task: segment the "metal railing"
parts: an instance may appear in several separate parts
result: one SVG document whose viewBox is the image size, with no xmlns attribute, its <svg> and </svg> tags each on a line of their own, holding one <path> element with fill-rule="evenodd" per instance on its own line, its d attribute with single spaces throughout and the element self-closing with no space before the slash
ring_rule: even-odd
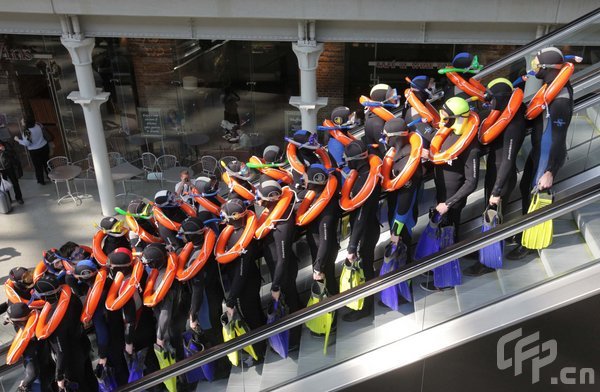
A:
<svg viewBox="0 0 600 392">
<path fill-rule="evenodd" d="M 597 10 L 592 11 L 553 31 L 520 47 L 510 54 L 505 57 L 485 66 L 483 70 L 474 76 L 475 79 L 480 80 L 486 76 L 507 66 L 514 62 L 514 61 L 546 46 L 556 43 L 556 41 L 570 36 L 594 23 L 600 22 L 600 8 L 595 9 Z"/>
<path fill-rule="evenodd" d="M 435 254 L 425 258 L 418 264 L 407 265 L 399 271 L 376 278 L 362 285 L 340 294 L 335 295 L 321 302 L 291 314 L 274 323 L 257 328 L 242 336 L 223 344 L 218 345 L 205 351 L 182 360 L 167 368 L 157 371 L 119 389 L 119 391 L 126 392 L 142 391 L 167 379 L 182 374 L 198 367 L 216 360 L 230 353 L 240 350 L 249 345 L 263 341 L 269 337 L 302 324 L 311 319 L 335 310 L 358 299 L 375 294 L 389 287 L 420 275 L 453 260 L 466 255 L 523 231 L 547 220 L 556 218 L 589 204 L 600 200 L 600 187 L 594 186 L 558 201 L 548 206 L 522 217 L 500 225 L 488 232 L 476 234 L 473 238 L 459 242 Z"/>
</svg>

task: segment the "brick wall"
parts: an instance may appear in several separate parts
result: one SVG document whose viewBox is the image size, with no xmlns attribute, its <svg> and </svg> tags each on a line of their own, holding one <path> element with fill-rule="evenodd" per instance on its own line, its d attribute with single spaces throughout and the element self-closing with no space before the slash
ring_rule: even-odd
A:
<svg viewBox="0 0 600 392">
<path fill-rule="evenodd" d="M 178 76 L 171 72 L 174 66 L 174 54 L 175 40 L 153 39 L 128 39 L 127 47 L 132 59 L 139 101 L 139 105 L 143 107 L 157 107 L 161 108 L 170 107 L 177 107 L 176 95 L 172 94 L 165 94 L 164 91 L 173 90 L 172 80 L 176 80 Z"/>
<path fill-rule="evenodd" d="M 317 72 L 317 84 L 318 96 L 324 97 L 328 97 L 328 105 L 318 111 L 318 121 L 319 125 L 325 118 L 328 118 L 331 112 L 335 107 L 344 105 L 345 71 L 345 43 L 325 43 L 323 52 L 320 57 Z"/>
</svg>

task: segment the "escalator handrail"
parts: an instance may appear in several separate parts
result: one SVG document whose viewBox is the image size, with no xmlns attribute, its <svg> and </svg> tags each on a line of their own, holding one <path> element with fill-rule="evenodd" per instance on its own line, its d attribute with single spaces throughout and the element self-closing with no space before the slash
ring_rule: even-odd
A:
<svg viewBox="0 0 600 392">
<path fill-rule="evenodd" d="M 600 8 L 598 8 L 586 14 L 555 30 L 520 47 L 508 55 L 486 66 L 478 73 L 473 78 L 480 80 L 494 72 L 503 68 L 526 55 L 549 45 L 555 44 L 556 41 L 568 36 L 584 28 L 595 21 L 600 21 Z"/>
<path fill-rule="evenodd" d="M 475 234 L 472 238 L 457 243 L 433 255 L 427 257 L 417 264 L 407 265 L 399 271 L 376 278 L 362 285 L 340 294 L 335 295 L 321 302 L 293 313 L 272 324 L 263 326 L 228 342 L 211 348 L 205 351 L 182 360 L 167 368 L 157 371 L 119 389 L 124 392 L 142 391 L 167 379 L 186 372 L 250 345 L 263 341 L 269 337 L 304 323 L 313 318 L 335 310 L 360 298 L 378 293 L 384 289 L 422 274 L 455 259 L 459 258 L 530 228 L 547 220 L 556 218 L 589 204 L 600 200 L 600 187 L 593 186 L 584 190 L 557 201 L 548 206 L 529 214 L 502 224 L 487 232 Z"/>
</svg>

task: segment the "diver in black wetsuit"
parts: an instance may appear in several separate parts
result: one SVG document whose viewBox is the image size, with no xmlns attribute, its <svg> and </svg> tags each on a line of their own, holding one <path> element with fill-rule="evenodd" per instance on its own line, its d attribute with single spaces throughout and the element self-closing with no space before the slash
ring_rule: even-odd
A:
<svg viewBox="0 0 600 392">
<path fill-rule="evenodd" d="M 123 385 L 127 383 L 128 379 L 127 369 L 123 353 L 123 346 L 114 344 L 115 337 L 109 333 L 109 328 L 108 311 L 105 306 L 106 296 L 112 280 L 107 277 L 102 290 L 96 309 L 91 320 L 96 338 L 97 353 L 99 358 L 98 363 L 95 369 L 95 375 L 100 376 L 105 366 L 109 366 L 113 369 L 118 385 Z M 73 274 L 68 276 L 67 282 L 75 294 L 81 298 L 83 303 L 93 286 L 97 275 L 99 267 L 94 261 L 89 259 L 78 262 L 74 269 Z"/>
<path fill-rule="evenodd" d="M 188 317 L 191 330 L 200 337 L 205 333 L 200 326 L 198 315 L 206 293 L 209 310 L 209 318 L 213 329 L 220 324 L 221 304 L 224 297 L 222 288 L 218 282 L 218 273 L 216 263 L 212 251 L 204 266 L 195 276 L 182 284 L 189 296 L 189 308 Z M 186 243 L 191 242 L 194 248 L 184 268 L 192 263 L 199 254 L 204 243 L 206 230 L 212 230 L 218 235 L 215 225 L 209 224 L 205 226 L 204 221 L 215 217 L 207 211 L 199 212 L 198 217 L 191 217 L 186 219 L 182 224 L 179 233 Z M 218 339 L 211 344 L 219 343 Z"/>
<path fill-rule="evenodd" d="M 54 380 L 53 375 L 55 368 L 54 360 L 52 360 L 47 342 L 38 340 L 34 336 L 29 342 L 22 356 L 24 369 L 24 376 L 17 388 L 17 392 L 24 392 L 31 391 L 35 380 L 39 380 L 41 392 L 49 392 L 53 391 L 52 385 Z M 8 319 L 14 326 L 15 331 L 25 327 L 31 311 L 27 305 L 22 302 L 18 302 L 9 306 L 7 311 Z"/>
<path fill-rule="evenodd" d="M 146 219 L 140 216 L 151 216 L 151 205 L 145 202 L 141 199 L 134 199 L 129 204 L 127 208 L 127 213 L 134 214 L 132 217 L 141 228 L 149 234 L 158 237 L 160 236 L 157 228 L 150 219 Z M 129 239 L 131 248 L 138 252 L 142 252 L 144 248 L 148 245 L 139 235 L 132 230 L 129 230 Z"/>
<path fill-rule="evenodd" d="M 175 197 L 173 193 L 167 190 L 161 190 L 155 194 L 154 201 L 155 205 L 162 211 L 167 218 L 174 222 L 181 223 L 188 217 L 185 212 L 175 200 Z M 157 222 L 159 235 L 163 238 L 165 244 L 172 249 L 177 249 L 184 245 L 182 243 L 177 237 L 177 232 L 166 227 L 159 222 Z"/>
<path fill-rule="evenodd" d="M 338 293 L 340 287 L 336 284 L 335 273 L 335 262 L 339 247 L 339 243 L 337 232 L 342 211 L 339 205 L 339 197 L 340 181 L 338 181 L 338 188 L 320 215 L 308 224 L 306 236 L 313 262 L 313 279 L 319 281 L 325 280 L 328 293 L 331 295 Z M 308 167 L 307 172 L 307 189 L 315 191 L 317 195 L 315 199 L 323 192 L 329 175 L 328 171 L 320 164 L 313 164 Z M 336 172 L 330 175 L 338 175 Z"/>
<path fill-rule="evenodd" d="M 80 322 L 80 317 L 82 310 L 82 303 L 76 295 L 71 295 L 65 312 L 57 327 L 47 338 L 56 359 L 55 379 L 60 390 L 66 389 L 70 383 L 78 383 L 78 391 L 85 391 L 96 392 L 99 387 L 91 364 L 90 355 L 91 346 Z M 53 275 L 45 275 L 35 283 L 35 293 L 41 298 L 52 304 L 58 303 L 61 291 L 61 285 Z M 60 315 L 52 315 L 58 317 Z"/>
<path fill-rule="evenodd" d="M 369 153 L 378 155 L 382 159 L 386 150 L 378 143 L 385 123 L 385 121 L 374 113 L 369 108 L 365 108 L 365 118 L 364 135 L 362 140 L 369 149 Z M 378 102 L 387 102 L 391 104 L 395 104 L 398 103 L 398 99 L 395 94 L 395 90 L 386 84 L 377 84 L 370 90 L 370 100 Z"/>
<path fill-rule="evenodd" d="M 573 89 L 569 80 L 555 98 L 542 113 L 532 120 L 533 131 L 531 135 L 532 149 L 527 159 L 520 184 L 520 190 L 522 198 L 522 213 L 526 214 L 530 204 L 531 190 L 536 187 L 540 191 L 550 189 L 559 170 L 563 165 L 567 157 L 566 144 L 566 138 L 573 112 Z M 536 72 L 535 77 L 548 85 L 555 80 L 565 60 L 561 51 L 553 46 L 539 51 L 532 62 L 532 69 Z M 507 255 L 508 259 L 522 259 L 533 251 L 521 245 L 521 234 L 515 237 L 519 245 Z"/>
<path fill-rule="evenodd" d="M 287 140 L 297 146 L 297 158 L 303 165 L 305 169 L 314 164 L 323 164 L 315 151 L 322 146 L 318 142 L 317 135 L 305 130 L 299 130 L 294 133 L 292 138 Z M 296 189 L 301 190 L 306 188 L 305 180 L 306 180 L 304 175 L 295 170 L 292 170 L 293 178 Z M 333 164 L 337 161 L 329 154 Z"/>
<path fill-rule="evenodd" d="M 434 172 L 434 178 L 436 189 L 436 198 L 438 203 L 435 209 L 442 217 L 441 226 L 453 225 L 455 236 L 458 235 L 461 213 L 466 204 L 467 197 L 476 189 L 479 171 L 479 153 L 480 149 L 478 140 L 474 140 L 462 153 L 449 163 L 435 165 Z M 445 150 L 457 141 L 462 133 L 467 131 L 463 128 L 468 124 L 466 120 L 470 111 L 468 103 L 463 99 L 458 97 L 454 97 L 447 100 L 440 111 L 441 122 L 447 127 L 453 128 L 442 145 L 441 151 Z M 420 284 L 425 290 L 432 291 L 446 288 L 436 288 L 432 281 Z"/>
<path fill-rule="evenodd" d="M 381 189 L 378 179 L 374 189 L 363 205 L 354 210 L 350 214 L 350 236 L 347 251 L 347 260 L 352 263 L 360 259 L 366 282 L 375 277 L 374 268 L 375 248 L 380 235 L 380 229 L 378 215 L 379 200 Z M 358 171 L 358 176 L 351 192 L 355 196 L 362 188 L 369 176 L 370 169 L 367 148 L 362 141 L 353 141 L 345 147 L 345 160 L 349 168 Z M 345 321 L 352 322 L 371 315 L 373 308 L 373 296 L 364 298 L 363 309 L 350 312 L 341 317 Z"/>
<path fill-rule="evenodd" d="M 266 320 L 262 310 L 260 296 L 261 277 L 255 261 L 260 255 L 259 242 L 252 240 L 244 253 L 229 263 L 220 265 L 221 272 L 228 278 L 229 286 L 226 298 L 226 310 L 230 319 L 237 310 L 240 314 L 242 319 L 246 321 L 249 327 L 253 329 L 265 324 Z M 234 226 L 234 231 L 225 248 L 229 249 L 240 239 L 245 227 L 247 209 L 245 203 L 238 199 L 230 199 L 222 206 L 222 217 L 227 224 Z"/>
<path fill-rule="evenodd" d="M 107 310 L 107 316 L 110 339 L 110 351 L 109 355 L 119 359 L 118 353 L 124 353 L 127 362 L 131 362 L 134 352 L 151 349 L 155 340 L 155 321 L 151 309 L 143 306 L 143 291 L 147 277 L 145 270 L 137 289 L 129 300 L 121 307 L 112 311 Z M 109 288 L 118 272 L 123 273 L 125 277 L 124 281 L 132 276 L 133 268 L 133 260 L 131 252 L 126 248 L 118 248 L 108 256 L 107 265 L 109 269 L 109 276 L 105 285 Z M 146 374 L 158 369 L 158 363 L 155 355 L 145 355 Z"/>
<path fill-rule="evenodd" d="M 422 184 L 423 170 L 419 167 L 408 182 L 398 190 L 388 193 L 387 201 L 388 205 L 388 215 L 391 237 L 391 241 L 397 244 L 400 240 L 409 247 L 412 242 L 412 230 L 415 225 L 418 218 L 418 195 Z M 405 167 L 411 152 L 411 146 L 408 142 L 409 134 L 405 121 L 400 118 L 394 118 L 385 123 L 383 133 L 383 137 L 386 146 L 396 148 L 396 153 L 393 159 L 393 164 L 390 176 L 395 177 L 400 174 Z"/>
<path fill-rule="evenodd" d="M 298 272 L 298 259 L 292 248 L 296 232 L 294 206 L 293 198 L 280 219 L 273 222 L 273 227 L 262 241 L 263 256 L 268 266 L 272 281 L 271 292 L 273 300 L 282 302 L 288 306 L 290 313 L 300 309 L 300 302 L 296 285 L 296 280 Z M 270 177 L 263 175 L 257 188 L 257 197 L 259 205 L 272 211 L 281 197 L 283 191 L 281 185 Z M 301 328 L 294 328 L 290 338 L 293 345 L 297 345 L 300 337 Z"/>
<path fill-rule="evenodd" d="M 485 199 L 490 207 L 506 210 L 508 199 L 517 183 L 516 158 L 525 137 L 525 107 L 522 103 L 516 114 L 500 135 L 484 148 L 488 151 L 485 180 Z M 491 101 L 491 110 L 503 111 L 507 106 L 513 91 L 512 83 L 505 78 L 498 78 L 488 83 L 488 94 Z M 494 271 L 494 269 L 487 267 L 478 261 L 463 271 L 466 276 L 478 276 Z"/>
</svg>

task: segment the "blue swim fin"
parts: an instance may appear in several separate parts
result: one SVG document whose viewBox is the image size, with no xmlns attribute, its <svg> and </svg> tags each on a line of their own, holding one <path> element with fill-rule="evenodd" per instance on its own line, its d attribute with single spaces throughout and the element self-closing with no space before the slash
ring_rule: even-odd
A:
<svg viewBox="0 0 600 392">
<path fill-rule="evenodd" d="M 379 275 L 380 276 L 396 271 L 399 267 L 399 265 L 396 257 L 397 249 L 397 245 L 392 242 L 389 242 L 385 249 L 382 267 L 381 267 Z M 391 309 L 397 311 L 399 306 L 398 295 L 398 285 L 394 285 L 385 289 L 380 292 L 380 298 L 382 303 Z"/>
<path fill-rule="evenodd" d="M 434 280 L 434 284 L 437 288 L 452 287 L 462 284 L 462 274 L 460 268 L 459 260 L 455 259 L 439 267 L 433 268 Z M 454 244 L 454 225 L 449 225 L 440 228 L 439 232 L 440 234 L 440 250 Z"/>
<path fill-rule="evenodd" d="M 144 348 L 132 354 L 134 355 L 129 355 L 125 352 L 125 356 L 129 372 L 129 376 L 128 383 L 135 381 L 143 377 L 143 372 L 145 368 L 145 360 L 148 348 Z"/>
<path fill-rule="evenodd" d="M 289 329 L 276 335 L 269 337 L 268 340 L 270 347 L 279 355 L 283 358 L 287 358 L 289 350 Z M 267 315 L 267 324 L 270 324 L 280 319 L 290 312 L 281 299 L 278 301 L 271 301 L 268 308 Z"/>
<path fill-rule="evenodd" d="M 399 242 L 396 253 L 396 260 L 399 267 L 402 267 L 407 264 L 408 252 L 407 246 L 403 242 Z M 412 293 L 410 288 L 411 280 L 406 280 L 408 281 L 401 282 L 397 284 L 399 294 L 408 302 L 412 302 Z"/>
<path fill-rule="evenodd" d="M 102 374 L 98 379 L 98 387 L 99 392 L 111 392 L 117 389 L 118 385 L 112 368 L 104 366 L 102 370 Z"/>
<path fill-rule="evenodd" d="M 502 240 L 479 250 L 479 262 L 489 268 L 497 269 L 502 268 L 503 260 L 504 241 Z M 486 232 L 493 228 L 497 225 L 501 223 L 501 216 L 499 212 L 488 206 L 483 214 L 482 232 Z"/>
<path fill-rule="evenodd" d="M 191 384 L 203 380 L 212 381 L 215 379 L 216 365 L 215 361 L 193 369 L 185 374 L 186 381 Z M 196 340 L 192 331 L 187 331 L 183 333 L 184 351 L 184 357 L 186 358 L 194 354 L 204 351 L 207 347 L 207 345 Z"/>
<path fill-rule="evenodd" d="M 440 242 L 439 225 L 441 217 L 434 209 L 430 209 L 430 219 L 428 224 L 419 238 L 415 251 L 415 260 L 421 259 L 437 252 L 440 250 Z"/>
</svg>

